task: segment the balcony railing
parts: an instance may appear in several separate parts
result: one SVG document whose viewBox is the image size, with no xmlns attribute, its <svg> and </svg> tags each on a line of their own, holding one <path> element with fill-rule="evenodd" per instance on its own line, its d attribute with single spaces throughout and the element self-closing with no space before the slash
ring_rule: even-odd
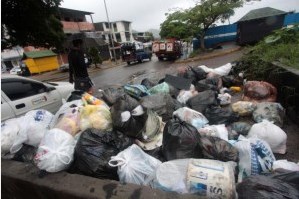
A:
<svg viewBox="0 0 299 199">
<path fill-rule="evenodd" d="M 69 33 L 79 32 L 84 31 L 91 31 L 95 30 L 94 25 L 92 23 L 86 22 L 73 22 L 65 21 L 61 21 L 62 25 L 63 23 L 63 28 L 64 32 Z"/>
</svg>

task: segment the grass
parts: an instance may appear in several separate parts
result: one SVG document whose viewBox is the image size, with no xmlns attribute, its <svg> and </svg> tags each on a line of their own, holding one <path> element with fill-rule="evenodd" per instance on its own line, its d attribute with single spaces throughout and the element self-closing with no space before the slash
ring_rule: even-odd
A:
<svg viewBox="0 0 299 199">
<path fill-rule="evenodd" d="M 276 73 L 280 72 L 280 69 L 276 68 L 272 63 L 277 61 L 289 67 L 299 69 L 299 26 L 297 25 L 291 28 L 284 28 L 276 31 L 265 39 L 254 46 L 248 48 L 248 53 L 241 58 L 240 63 L 237 70 L 245 72 L 247 78 L 252 79 L 261 80 L 267 76 L 271 73 Z"/>
</svg>

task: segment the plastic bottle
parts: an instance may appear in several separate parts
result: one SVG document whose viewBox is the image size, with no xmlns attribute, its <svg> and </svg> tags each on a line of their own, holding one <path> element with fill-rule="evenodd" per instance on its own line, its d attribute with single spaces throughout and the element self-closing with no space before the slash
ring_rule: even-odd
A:
<svg viewBox="0 0 299 199">
<path fill-rule="evenodd" d="M 95 105 L 101 105 L 102 103 L 102 101 L 91 95 L 87 93 L 86 92 L 83 96 L 83 99 L 87 101 L 88 104 Z"/>
<path fill-rule="evenodd" d="M 231 89 L 230 90 L 234 91 L 235 92 L 241 92 L 242 88 L 241 90 L 241 87 L 233 86 L 229 88 Z"/>
</svg>

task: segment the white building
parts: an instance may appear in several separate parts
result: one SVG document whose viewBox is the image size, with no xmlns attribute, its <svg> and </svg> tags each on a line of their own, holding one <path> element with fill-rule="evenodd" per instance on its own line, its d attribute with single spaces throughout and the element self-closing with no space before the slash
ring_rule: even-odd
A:
<svg viewBox="0 0 299 199">
<path fill-rule="evenodd" d="M 97 32 L 101 32 L 102 34 L 103 39 L 108 42 L 109 40 L 109 34 L 111 34 L 113 38 L 113 40 L 119 43 L 129 42 L 133 42 L 133 36 L 132 31 L 131 22 L 122 20 L 123 21 L 118 21 L 110 22 L 111 26 L 111 30 L 108 22 L 102 22 L 94 23 L 95 29 Z"/>
</svg>

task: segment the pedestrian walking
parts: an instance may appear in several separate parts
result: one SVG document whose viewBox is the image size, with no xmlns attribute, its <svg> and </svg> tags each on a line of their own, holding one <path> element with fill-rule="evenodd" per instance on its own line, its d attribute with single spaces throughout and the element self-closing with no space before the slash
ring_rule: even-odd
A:
<svg viewBox="0 0 299 199">
<path fill-rule="evenodd" d="M 76 39 L 72 41 L 73 45 L 68 55 L 69 67 L 69 81 L 70 83 L 74 83 L 74 86 L 75 90 L 80 90 L 92 94 L 93 90 L 93 84 L 90 78 L 87 70 L 87 66 L 85 62 L 84 55 L 82 48 L 83 40 L 81 39 Z"/>
</svg>

